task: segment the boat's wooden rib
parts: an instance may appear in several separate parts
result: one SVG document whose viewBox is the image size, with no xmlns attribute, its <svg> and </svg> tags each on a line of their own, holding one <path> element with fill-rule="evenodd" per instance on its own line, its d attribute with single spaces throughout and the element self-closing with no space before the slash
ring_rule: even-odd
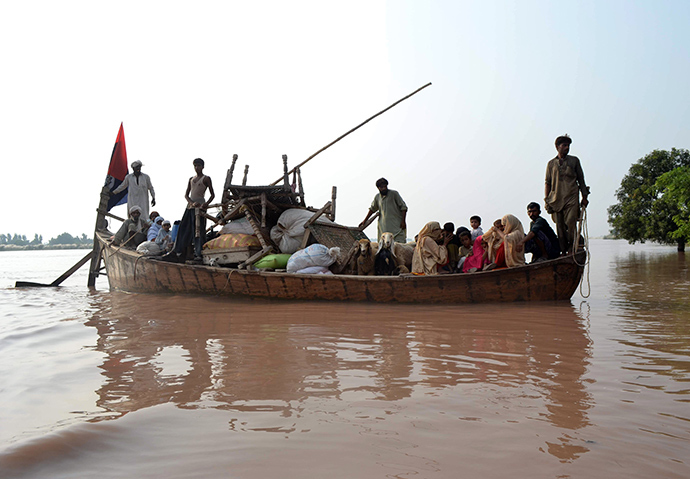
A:
<svg viewBox="0 0 690 479">
<path fill-rule="evenodd" d="M 521 267 L 466 274 L 427 276 L 392 276 L 312 275 L 240 270 L 218 267 L 169 263 L 145 257 L 131 250 L 111 246 L 105 235 L 98 233 L 94 239 L 102 244 L 110 289 L 122 291 L 148 293 L 198 294 L 303 300 L 357 301 L 415 303 L 469 303 L 562 300 L 570 299 L 578 286 L 583 272 L 584 250 L 575 256 L 569 256 Z"/>
</svg>

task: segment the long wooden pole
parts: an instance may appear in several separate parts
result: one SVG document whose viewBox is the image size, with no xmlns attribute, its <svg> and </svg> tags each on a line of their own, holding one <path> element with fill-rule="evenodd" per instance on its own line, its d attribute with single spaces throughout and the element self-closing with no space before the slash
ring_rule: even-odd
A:
<svg viewBox="0 0 690 479">
<path fill-rule="evenodd" d="M 409 98 L 433 83 L 430 82 L 404 97 L 392 104 L 388 107 L 369 118 L 360 124 L 339 137 L 313 154 L 305 160 L 293 168 L 288 174 L 301 167 L 317 155 L 325 150 L 345 137 L 358 129 L 370 121 L 384 113 L 403 101 Z M 269 185 L 275 185 L 282 181 L 284 177 L 282 177 Z"/>
</svg>

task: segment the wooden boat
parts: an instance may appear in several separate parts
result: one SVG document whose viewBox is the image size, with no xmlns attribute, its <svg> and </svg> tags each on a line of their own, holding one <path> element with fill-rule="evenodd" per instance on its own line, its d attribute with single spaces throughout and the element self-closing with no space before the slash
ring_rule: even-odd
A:
<svg viewBox="0 0 690 479">
<path fill-rule="evenodd" d="M 304 225 L 306 232 L 302 239 L 302 249 L 314 241 L 329 247 L 339 246 L 341 253 L 331 270 L 337 273 L 347 271 L 354 252 L 353 243 L 367 236 L 362 232 L 377 216 L 372 216 L 362 227 L 352 228 L 334 224 L 320 224 L 316 221 L 323 215 L 335 222 L 337 188 L 333 186 L 331 199 L 319 210 L 306 206 L 300 168 L 319 153 L 402 101 L 427 87 L 429 83 L 363 122 L 288 171 L 287 156 L 283 155 L 283 177 L 268 185 L 247 187 L 248 164 L 245 168 L 241 185 L 233 184 L 233 174 L 238 156 L 234 155 L 224 183 L 222 204 L 208 207 L 221 207 L 222 215 L 214 217 L 196 208 L 197 219 L 202 216 L 218 224 L 246 218 L 261 245 L 258 251 L 228 251 L 219 256 L 241 255 L 243 261 L 230 267 L 215 265 L 216 258 L 204 257 L 205 265 L 168 262 L 124 248 L 112 246 L 111 233 L 102 229 L 106 215 L 124 221 L 107 212 L 109 186 L 103 186 L 96 224 L 88 285 L 94 286 L 97 275 L 102 274 L 101 259 L 105 261 L 105 268 L 111 290 L 146 293 L 202 294 L 220 296 L 297 300 L 362 301 L 388 303 L 467 303 L 568 300 L 576 290 L 583 275 L 586 252 L 580 249 L 577 254 L 535 264 L 512 268 L 466 274 L 378 276 L 359 276 L 348 274 L 318 275 L 256 270 L 251 266 L 261 258 L 273 252 L 284 252 L 269 238 L 269 229 L 286 209 L 296 208 L 310 211 L 314 215 Z"/>
<path fill-rule="evenodd" d="M 469 303 L 568 300 L 576 290 L 582 276 L 586 253 L 583 249 L 576 254 L 525 266 L 466 274 L 453 274 L 430 276 L 403 275 L 393 276 L 317 275 L 257 271 L 200 265 L 170 263 L 142 255 L 132 250 L 112 246 L 106 234 L 99 232 L 95 238 L 103 256 L 111 290 L 144 293 L 202 294 L 215 296 L 269 298 L 294 300 L 360 301 L 390 303 Z"/>
</svg>

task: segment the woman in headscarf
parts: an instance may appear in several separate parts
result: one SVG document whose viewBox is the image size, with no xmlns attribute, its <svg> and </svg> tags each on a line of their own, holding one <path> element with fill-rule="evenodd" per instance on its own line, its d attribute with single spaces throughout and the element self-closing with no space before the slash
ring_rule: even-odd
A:
<svg viewBox="0 0 690 479">
<path fill-rule="evenodd" d="M 507 214 L 501 220 L 501 228 L 496 228 L 495 233 L 501 240 L 499 247 L 496 249 L 496 253 L 491 263 L 484 267 L 485 271 L 497 268 L 513 267 L 525 264 L 524 253 L 521 242 L 525 235 L 522 225 L 519 219 L 513 215 Z"/>
<path fill-rule="evenodd" d="M 155 241 L 161 229 L 164 218 L 160 216 L 157 216 L 152 224 L 149 229 L 147 236 L 147 241 Z"/>
<path fill-rule="evenodd" d="M 434 275 L 438 274 L 438 267 L 448 263 L 448 253 L 446 247 L 452 238 L 450 235 L 445 235 L 443 230 L 438 222 L 429 222 L 423 228 L 418 235 L 416 244 L 412 260 L 412 273 L 419 275 Z"/>
<path fill-rule="evenodd" d="M 507 214 L 502 218 L 503 232 L 504 236 L 505 264 L 508 267 L 513 267 L 525 265 L 524 250 L 521 245 L 521 241 L 525 236 L 523 227 L 519 219 L 513 215 Z"/>
<path fill-rule="evenodd" d="M 493 226 L 486 231 L 482 236 L 485 247 L 484 257 L 487 263 L 495 263 L 498 252 L 503 242 L 503 235 L 502 228 L 503 230 L 502 219 L 498 219 L 494 221 Z"/>
</svg>

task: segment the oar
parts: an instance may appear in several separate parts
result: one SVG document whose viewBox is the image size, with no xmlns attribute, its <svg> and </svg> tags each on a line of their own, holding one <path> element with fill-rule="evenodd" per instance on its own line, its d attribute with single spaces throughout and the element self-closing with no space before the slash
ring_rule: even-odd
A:
<svg viewBox="0 0 690 479">
<path fill-rule="evenodd" d="M 15 285 L 16 288 L 25 287 L 53 287 L 58 286 L 66 279 L 70 276 L 93 257 L 94 252 L 92 249 L 89 253 L 67 271 L 51 283 L 49 284 L 37 283 L 33 282 L 17 281 Z"/>
</svg>

